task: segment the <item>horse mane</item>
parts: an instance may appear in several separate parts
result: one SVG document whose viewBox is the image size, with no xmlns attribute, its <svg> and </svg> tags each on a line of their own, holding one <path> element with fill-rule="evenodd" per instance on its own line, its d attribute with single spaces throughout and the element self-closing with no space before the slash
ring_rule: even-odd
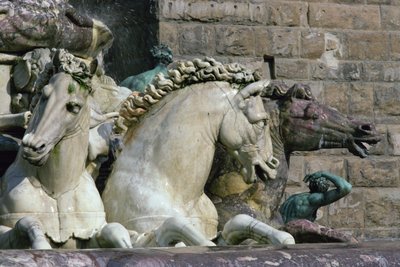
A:
<svg viewBox="0 0 400 267">
<path fill-rule="evenodd" d="M 48 84 L 52 76 L 60 72 L 64 72 L 70 75 L 74 80 L 78 82 L 81 87 L 89 92 L 89 94 L 93 93 L 93 88 L 91 82 L 94 71 L 92 70 L 97 67 L 97 62 L 91 62 L 91 64 L 87 63 L 86 61 L 71 54 L 64 49 L 52 49 L 51 54 L 52 60 L 46 64 L 43 71 L 39 75 L 35 82 L 33 91 L 35 94 L 31 102 L 30 106 L 30 110 L 33 111 L 40 97 L 43 87 Z"/>
<path fill-rule="evenodd" d="M 239 90 L 249 83 L 257 81 L 261 78 L 260 74 L 256 71 L 252 71 L 237 63 L 223 64 L 210 57 L 207 57 L 203 60 L 197 58 L 191 61 L 181 61 L 177 63 L 175 68 L 168 70 L 168 77 L 164 77 L 162 73 L 157 74 L 152 83 L 146 86 L 144 93 L 134 92 L 122 103 L 118 118 L 115 124 L 114 132 L 119 133 L 125 132 L 127 128 L 137 123 L 142 116 L 156 103 L 160 101 L 164 97 L 173 91 L 181 89 L 191 84 L 202 83 L 212 81 L 225 81 L 230 83 Z"/>
<path fill-rule="evenodd" d="M 309 85 L 304 84 L 300 83 L 297 83 L 290 87 L 282 81 L 272 81 L 263 92 L 261 96 L 264 97 L 269 98 L 273 100 L 281 100 L 289 98 L 292 98 L 308 100 L 315 100 L 315 98 L 312 93 L 310 88 Z"/>
<path fill-rule="evenodd" d="M 53 49 L 52 52 L 52 61 L 48 62 L 45 67 L 45 70 L 39 75 L 38 79 L 35 83 L 35 91 L 40 92 L 43 87 L 48 84 L 51 77 L 57 73 L 64 72 L 72 76 L 72 78 L 78 82 L 82 87 L 92 93 L 91 79 L 93 75 L 93 66 L 89 64 L 82 59 L 75 56 L 68 52 L 64 49 Z"/>
</svg>

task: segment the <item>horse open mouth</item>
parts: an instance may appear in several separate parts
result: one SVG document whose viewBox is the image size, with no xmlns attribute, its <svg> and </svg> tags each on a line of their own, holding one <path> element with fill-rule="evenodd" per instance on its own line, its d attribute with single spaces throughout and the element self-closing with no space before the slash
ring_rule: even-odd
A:
<svg viewBox="0 0 400 267">
<path fill-rule="evenodd" d="M 371 138 L 357 139 L 351 140 L 348 148 L 350 152 L 359 157 L 364 158 L 368 156 L 369 155 L 369 151 L 372 146 L 380 141 L 380 137 L 373 137 Z"/>
<path fill-rule="evenodd" d="M 266 184 L 269 178 L 266 172 L 265 173 L 263 169 L 262 169 L 260 165 L 256 165 L 254 166 L 255 168 L 255 172 L 257 177 Z"/>
<path fill-rule="evenodd" d="M 279 161 L 275 158 L 273 157 L 267 162 L 259 162 L 258 164 L 254 164 L 254 167 L 256 175 L 259 179 L 265 183 L 267 183 L 267 181 L 271 179 L 275 179 L 277 175 L 277 169 L 279 165 Z"/>
<path fill-rule="evenodd" d="M 49 156 L 49 155 L 48 151 L 44 151 L 40 153 L 34 152 L 31 148 L 27 147 L 23 147 L 23 152 L 22 157 L 26 160 L 31 164 L 36 166 L 40 166 L 44 165 L 47 160 Z"/>
</svg>

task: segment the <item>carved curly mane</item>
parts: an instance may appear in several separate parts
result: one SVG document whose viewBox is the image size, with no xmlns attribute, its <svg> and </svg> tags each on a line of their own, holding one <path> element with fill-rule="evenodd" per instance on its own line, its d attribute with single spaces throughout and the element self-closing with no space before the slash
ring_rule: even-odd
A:
<svg viewBox="0 0 400 267">
<path fill-rule="evenodd" d="M 97 61 L 90 64 L 84 60 L 77 57 L 71 54 L 64 49 L 52 49 L 51 54 L 52 60 L 46 64 L 44 70 L 39 74 L 38 78 L 35 82 L 33 91 L 35 94 L 32 99 L 29 109 L 33 111 L 41 95 L 43 87 L 47 85 L 50 81 L 51 77 L 57 73 L 64 72 L 70 75 L 74 80 L 78 82 L 81 87 L 89 92 L 90 94 L 93 93 L 93 88 L 91 82 L 92 75 L 93 71 L 91 69 L 97 67 Z"/>
<path fill-rule="evenodd" d="M 225 81 L 230 83 L 239 90 L 249 83 L 259 80 L 261 77 L 258 72 L 254 72 L 237 63 L 227 64 L 223 64 L 212 58 L 207 57 L 203 60 L 197 58 L 192 61 L 182 61 L 177 63 L 177 67 L 168 71 L 168 77 L 164 77 L 162 73 L 158 74 L 151 83 L 145 89 L 144 94 L 138 92 L 134 92 L 123 102 L 119 112 L 120 116 L 117 120 L 115 128 L 116 133 L 124 132 L 127 128 L 138 122 L 140 117 L 148 111 L 152 105 L 158 102 L 172 91 L 178 90 L 192 84 L 213 81 Z"/>
<path fill-rule="evenodd" d="M 269 99 L 276 100 L 285 99 L 290 97 L 293 98 L 308 100 L 315 100 L 315 97 L 313 95 L 309 86 L 305 84 L 299 83 L 294 84 L 291 88 L 288 85 L 281 81 L 271 81 L 271 82 L 262 94 L 262 97 L 271 98 Z"/>
</svg>

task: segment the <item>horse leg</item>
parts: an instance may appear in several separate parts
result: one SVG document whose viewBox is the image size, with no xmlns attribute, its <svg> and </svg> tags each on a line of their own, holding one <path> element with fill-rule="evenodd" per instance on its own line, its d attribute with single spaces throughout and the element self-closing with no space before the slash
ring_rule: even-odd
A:
<svg viewBox="0 0 400 267">
<path fill-rule="evenodd" d="M 145 239 L 147 239 L 145 243 L 143 240 L 138 240 L 138 243 L 144 243 L 151 244 L 150 240 L 154 239 L 156 246 L 169 246 L 174 245 L 181 242 L 188 246 L 215 246 L 215 244 L 208 239 L 195 228 L 186 218 L 180 217 L 171 217 L 164 221 L 165 222 L 151 233 L 153 234 L 147 234 Z"/>
<path fill-rule="evenodd" d="M 95 240 L 91 240 L 97 242 L 90 244 L 91 247 L 110 248 L 132 248 L 130 236 L 128 230 L 119 223 L 109 223 L 104 225 L 96 235 Z"/>
<path fill-rule="evenodd" d="M 45 236 L 43 232 L 41 223 L 35 218 L 31 217 L 24 217 L 16 223 L 15 228 L 11 228 L 4 226 L 0 226 L 0 249 L 21 249 L 25 248 L 40 249 L 51 249 L 51 247 Z"/>
<path fill-rule="evenodd" d="M 292 235 L 286 232 L 278 230 L 260 221 L 249 216 L 244 214 L 239 214 L 241 215 L 237 215 L 228 221 L 225 225 L 221 235 L 225 242 L 229 245 L 235 245 L 240 243 L 247 239 L 252 239 L 260 243 L 285 244 L 295 244 L 295 241 Z"/>
</svg>

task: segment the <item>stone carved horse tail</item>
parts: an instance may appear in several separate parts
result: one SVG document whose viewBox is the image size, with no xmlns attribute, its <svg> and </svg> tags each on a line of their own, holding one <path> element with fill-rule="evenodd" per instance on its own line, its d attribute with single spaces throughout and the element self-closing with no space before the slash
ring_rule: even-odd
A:
<svg viewBox="0 0 400 267">
<path fill-rule="evenodd" d="M 265 111 L 259 94 L 270 82 L 264 80 L 258 81 L 258 76 L 238 65 L 224 65 L 209 58 L 203 60 L 196 59 L 192 61 L 178 63 L 176 69 L 170 71 L 168 80 L 160 74 L 153 85 L 148 86 L 144 94 L 134 93 L 126 100 L 120 112 L 120 119 L 117 125 L 120 131 L 127 131 L 124 137 L 124 148 L 116 161 L 103 193 L 103 198 L 108 220 L 119 222 L 129 229 L 138 232 L 139 236 L 135 242 L 139 245 L 169 245 L 182 241 L 187 245 L 210 245 L 210 240 L 216 237 L 216 229 L 218 217 L 213 204 L 204 193 L 204 187 L 210 171 L 216 143 L 221 143 L 242 165 L 242 172 L 247 183 L 253 183 L 258 177 L 267 180 L 275 177 L 278 162 L 272 155 L 272 145 L 270 139 L 268 123 L 268 115 Z M 230 231 L 263 241 L 271 234 L 280 233 L 279 238 L 273 240 L 279 243 L 294 242 L 290 234 L 272 229 L 248 216 L 244 215 L 235 218 L 225 232 L 228 237 Z M 260 226 L 253 228 L 256 224 Z"/>
<path fill-rule="evenodd" d="M 99 194 L 92 178 L 85 170 L 89 134 L 90 109 L 87 99 L 91 92 L 90 79 L 95 66 L 90 67 L 83 61 L 62 50 L 57 50 L 52 61 L 54 73 L 40 90 L 41 94 L 34 110 L 32 119 L 24 136 L 16 160 L 8 169 L 1 179 L 0 198 L 0 248 L 33 248 L 46 249 L 51 247 L 77 248 L 100 247 L 131 247 L 129 233 L 119 224 L 115 223 L 107 224 L 105 218 L 104 207 Z"/>
</svg>

